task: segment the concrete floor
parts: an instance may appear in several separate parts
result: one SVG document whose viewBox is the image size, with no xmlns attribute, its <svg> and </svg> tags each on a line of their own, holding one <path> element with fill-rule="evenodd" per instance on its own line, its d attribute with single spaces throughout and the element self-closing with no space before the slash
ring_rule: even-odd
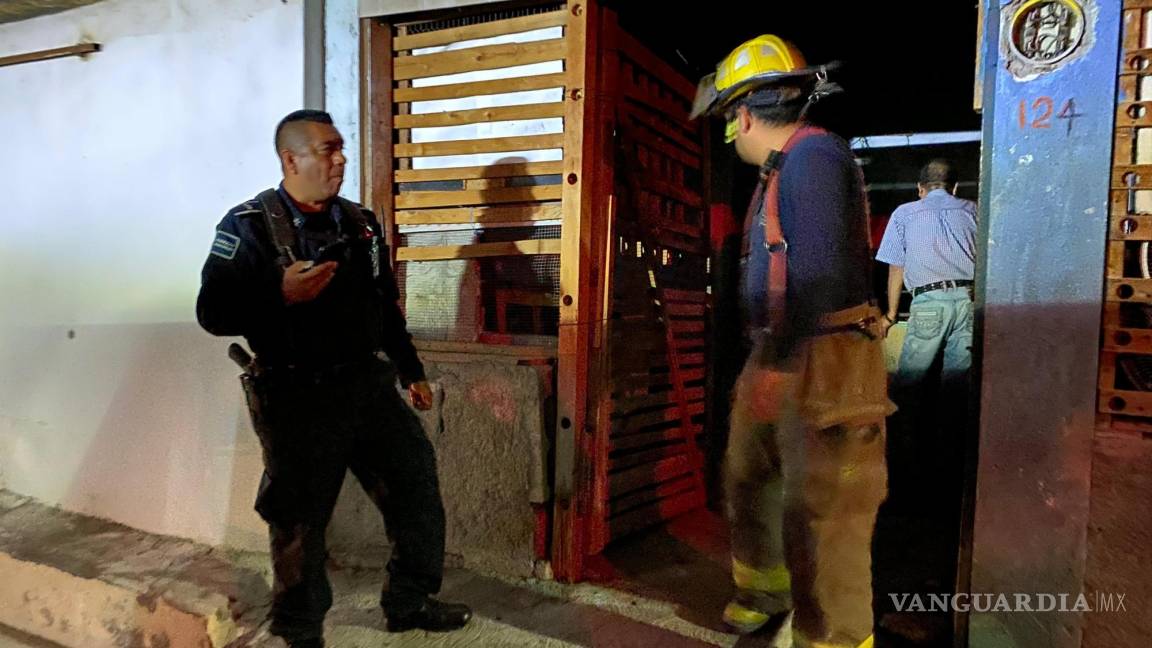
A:
<svg viewBox="0 0 1152 648">
<path fill-rule="evenodd" d="M 722 611 L 732 593 L 727 525 L 718 513 L 701 509 L 674 520 L 664 526 L 616 542 L 592 564 L 592 580 L 602 586 L 669 605 L 680 621 L 720 635 L 726 630 L 720 620 Z M 887 506 L 881 510 L 873 549 L 874 571 L 874 603 L 877 625 L 877 648 L 945 648 L 952 645 L 951 618 L 945 614 L 911 613 L 895 615 L 888 593 L 951 591 L 956 561 L 955 527 L 941 517 L 912 516 Z M 784 642 L 773 625 L 756 634 L 732 639 L 731 645 L 739 647 L 768 647 Z M 916 562 L 908 562 L 908 556 L 917 556 Z"/>
<path fill-rule="evenodd" d="M 700 627 L 680 617 L 675 607 L 658 601 L 589 584 L 566 586 L 551 582 L 502 580 L 456 569 L 447 572 L 441 599 L 471 604 L 475 612 L 474 620 L 462 631 L 440 634 L 415 631 L 397 635 L 385 633 L 377 601 L 382 574 L 374 570 L 337 570 L 332 573 L 335 604 L 327 619 L 325 634 L 329 648 L 425 647 L 430 648 L 499 647 L 583 648 L 635 648 L 653 646 L 664 648 L 696 648 L 744 646 L 736 636 Z M 280 648 L 284 644 L 262 631 L 241 643 L 248 648 Z"/>
<path fill-rule="evenodd" d="M 60 648 L 58 645 L 30 635 L 21 632 L 6 626 L 0 625 L 0 648 Z"/>
</svg>

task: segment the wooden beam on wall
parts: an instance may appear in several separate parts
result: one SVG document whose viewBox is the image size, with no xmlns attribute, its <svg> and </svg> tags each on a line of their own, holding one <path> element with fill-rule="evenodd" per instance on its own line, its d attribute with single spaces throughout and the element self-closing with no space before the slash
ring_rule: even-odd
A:
<svg viewBox="0 0 1152 648">
<path fill-rule="evenodd" d="M 561 252 L 560 267 L 560 315 L 557 370 L 557 411 L 555 492 L 556 496 L 553 566 L 557 579 L 571 582 L 582 578 L 588 548 L 594 486 L 595 416 L 589 417 L 589 389 L 594 321 L 600 313 L 596 263 L 604 222 L 597 222 L 596 191 L 597 168 L 604 154 L 596 135 L 601 106 L 597 73 L 600 7 L 596 1 L 569 0 L 565 6 L 568 11 L 565 108 Z"/>
<path fill-rule="evenodd" d="M 396 225 L 393 218 L 394 164 L 393 84 L 392 73 L 393 61 L 392 28 L 378 19 L 366 18 L 361 21 L 361 143 L 362 176 L 361 190 L 363 203 L 375 213 L 383 230 L 386 243 L 392 250 Z"/>
<path fill-rule="evenodd" d="M 0 67 L 10 66 L 20 64 L 43 61 L 74 56 L 85 56 L 89 54 L 101 51 L 101 45 L 96 43 L 84 43 L 76 45 L 0 57 Z"/>
</svg>

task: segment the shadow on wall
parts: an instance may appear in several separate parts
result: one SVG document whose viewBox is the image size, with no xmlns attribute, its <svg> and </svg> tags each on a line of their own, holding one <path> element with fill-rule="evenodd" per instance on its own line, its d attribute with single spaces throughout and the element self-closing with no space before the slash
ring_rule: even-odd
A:
<svg viewBox="0 0 1152 648">
<path fill-rule="evenodd" d="M 447 516 L 447 550 L 456 563 L 518 576 L 533 574 L 535 517 L 531 506 L 548 501 L 546 404 L 553 378 L 549 366 L 521 366 L 515 356 L 473 353 L 441 358 L 421 354 L 436 395 L 431 412 L 417 412 L 437 452 L 439 478 Z M 477 341 L 488 318 L 481 308 L 497 302 L 494 285 L 505 285 L 507 273 L 517 272 L 526 261 L 530 270 L 536 258 L 524 256 L 405 263 L 397 278 L 404 283 L 405 305 L 412 332 L 418 336 Z M 483 178 L 453 183 L 423 183 L 422 191 L 480 190 L 483 204 L 473 206 L 473 223 L 405 228 L 405 245 L 467 245 L 479 242 L 514 241 L 533 237 L 506 215 L 485 210 L 484 205 L 507 199 L 500 189 L 522 185 L 508 173 L 523 173 L 525 158 L 509 157 L 499 160 Z M 387 560 L 388 544 L 381 516 L 353 478 L 347 479 L 328 530 L 329 546 L 336 561 L 350 565 L 379 566 Z M 458 290 L 450 299 L 444 291 Z M 481 227 L 495 224 L 513 227 Z"/>
</svg>

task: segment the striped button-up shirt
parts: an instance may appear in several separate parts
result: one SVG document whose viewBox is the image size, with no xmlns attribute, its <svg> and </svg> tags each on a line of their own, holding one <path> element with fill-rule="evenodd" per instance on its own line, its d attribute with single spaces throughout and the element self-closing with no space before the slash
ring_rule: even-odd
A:
<svg viewBox="0 0 1152 648">
<path fill-rule="evenodd" d="M 974 275 L 976 225 L 976 207 L 974 202 L 958 198 L 941 189 L 936 189 L 928 193 L 923 199 L 902 205 L 893 212 L 886 229 L 876 259 L 882 262 L 904 268 L 904 285 L 910 290 L 924 285 L 947 280 L 972 280 Z"/>
</svg>

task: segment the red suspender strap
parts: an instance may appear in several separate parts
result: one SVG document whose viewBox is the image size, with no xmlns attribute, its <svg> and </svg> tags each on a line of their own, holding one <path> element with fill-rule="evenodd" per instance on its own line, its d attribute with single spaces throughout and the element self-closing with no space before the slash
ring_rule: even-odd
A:
<svg viewBox="0 0 1152 648">
<path fill-rule="evenodd" d="M 826 134 L 825 130 L 817 127 L 805 126 L 797 130 L 788 140 L 780 152 L 773 151 L 761 170 L 761 181 L 757 190 L 757 197 L 762 190 L 765 194 L 763 223 L 765 231 L 765 242 L 769 252 L 768 301 L 768 323 L 771 330 L 778 331 L 785 320 L 786 310 L 787 262 L 787 245 L 780 222 L 779 201 L 780 168 L 786 161 L 783 157 L 801 141 L 812 136 Z"/>
</svg>

